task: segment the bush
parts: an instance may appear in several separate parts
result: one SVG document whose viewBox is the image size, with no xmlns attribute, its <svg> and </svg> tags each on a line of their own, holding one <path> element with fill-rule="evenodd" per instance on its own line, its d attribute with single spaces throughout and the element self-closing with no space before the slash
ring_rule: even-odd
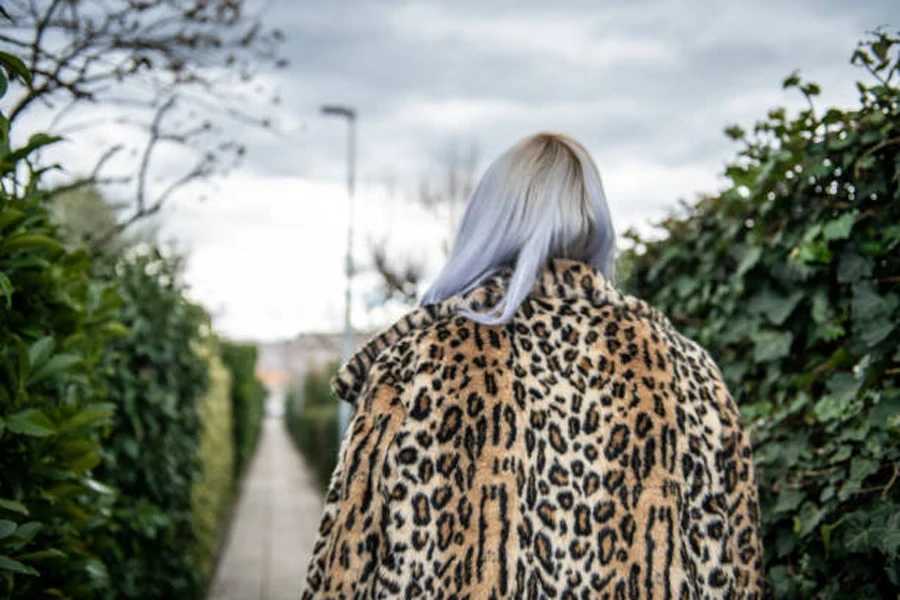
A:
<svg viewBox="0 0 900 600">
<path fill-rule="evenodd" d="M 111 439 L 105 451 L 106 459 L 98 478 L 120 491 L 120 500 L 113 511 L 115 543 L 100 548 L 116 588 L 116 598 L 192 598 L 198 595 L 203 582 L 194 560 L 198 541 L 192 510 L 191 493 L 201 467 L 199 404 L 209 385 L 208 364 L 196 350 L 207 334 L 207 316 L 200 308 L 187 302 L 182 295 L 179 263 L 154 249 L 135 249 L 114 264 L 125 303 L 120 318 L 130 331 L 116 340 L 107 353 L 105 385 L 117 408 Z"/>
<path fill-rule="evenodd" d="M 119 303 L 115 286 L 90 279 L 90 259 L 82 252 L 65 252 L 43 202 L 45 195 L 38 184 L 41 172 L 26 162 L 31 152 L 55 140 L 38 133 L 23 148 L 10 148 L 9 122 L 0 114 L 0 598 L 74 597 L 93 598 L 109 585 L 106 570 L 90 549 L 110 531 L 106 514 L 114 493 L 92 477 L 91 470 L 101 461 L 99 440 L 113 410 L 97 375 L 105 342 L 122 331 L 115 321 Z M 0 89 L 5 90 L 11 56 L 0 55 Z"/>
<path fill-rule="evenodd" d="M 219 347 L 212 339 L 207 339 L 201 350 L 203 355 L 209 362 L 210 388 L 200 401 L 198 411 L 202 425 L 200 445 L 202 467 L 200 475 L 194 482 L 192 493 L 192 511 L 194 515 L 198 541 L 195 551 L 195 563 L 203 580 L 207 581 L 212 572 L 226 518 L 230 507 L 234 489 L 234 449 L 232 432 L 231 377 L 218 355 Z"/>
<path fill-rule="evenodd" d="M 726 132 L 743 146 L 726 170 L 728 188 L 662 223 L 667 238 L 649 243 L 631 234 L 637 246 L 627 259 L 631 273 L 629 288 L 666 312 L 685 333 L 703 343 L 717 359 L 753 433 L 760 488 L 767 567 L 772 591 L 777 598 L 890 598 L 900 592 L 900 450 L 900 364 L 897 340 L 900 309 L 900 95 L 896 81 L 900 39 L 878 31 L 853 54 L 852 62 L 868 71 L 868 82 L 859 83 L 860 106 L 853 110 L 820 110 L 812 103 L 820 88 L 793 75 L 784 82 L 809 99 L 809 108 L 789 119 L 784 109 L 775 109 L 748 134 L 735 126 Z"/>
<path fill-rule="evenodd" d="M 312 371 L 304 379 L 302 388 L 293 388 L 287 396 L 285 422 L 291 437 L 311 468 L 322 492 L 326 491 L 332 473 L 336 465 L 340 441 L 338 434 L 338 400 L 330 390 L 330 380 L 337 373 L 338 363 L 332 363 L 323 369 Z"/>
<path fill-rule="evenodd" d="M 222 346 L 222 361 L 231 374 L 232 380 L 231 397 L 234 426 L 233 430 L 235 454 L 234 466 L 236 479 L 239 480 L 252 456 L 258 440 L 264 414 L 264 405 L 266 394 L 265 388 L 255 375 L 258 352 L 254 345 L 224 342 Z"/>
</svg>

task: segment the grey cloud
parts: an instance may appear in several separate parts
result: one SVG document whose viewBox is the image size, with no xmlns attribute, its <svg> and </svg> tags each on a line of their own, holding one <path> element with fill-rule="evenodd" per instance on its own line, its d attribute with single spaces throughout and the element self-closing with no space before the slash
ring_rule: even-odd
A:
<svg viewBox="0 0 900 600">
<path fill-rule="evenodd" d="M 777 91 L 783 77 L 799 66 L 812 77 L 847 86 L 853 74 L 845 64 L 861 32 L 900 15 L 891 2 L 848 3 L 808 1 L 791 3 L 682 2 L 650 1 L 636 3 L 538 2 L 399 2 L 297 3 L 284 1 L 273 5 L 271 18 L 285 29 L 292 66 L 283 76 L 285 109 L 308 122 L 306 131 L 255 140 L 249 166 L 257 172 L 335 178 L 343 176 L 342 125 L 320 119 L 315 110 L 322 101 L 354 103 L 360 110 L 360 169 L 371 178 L 387 170 L 410 173 L 425 168 L 428 156 L 450 136 L 478 140 L 489 157 L 536 126 L 568 130 L 600 153 L 626 152 L 636 157 L 676 165 L 725 158 L 732 150 L 720 132 L 727 123 L 762 117 L 768 104 L 728 110 L 729 101 L 764 90 Z M 439 103 L 455 99 L 476 105 L 504 102 L 518 109 L 473 123 L 462 119 L 448 128 L 413 122 L 407 111 L 418 103 Z M 574 43 L 606 44 L 611 38 L 626 44 L 619 59 L 608 62 L 580 60 L 577 52 L 567 55 L 564 34 L 571 30 Z M 641 56 L 641 44 L 655 44 L 666 51 L 660 60 Z M 574 102 L 584 108 L 577 116 L 562 109 Z M 628 58 L 627 44 L 633 44 L 637 58 Z M 608 109 L 615 101 L 629 110 Z M 561 48 L 559 52 L 546 50 L 550 42 Z"/>
</svg>

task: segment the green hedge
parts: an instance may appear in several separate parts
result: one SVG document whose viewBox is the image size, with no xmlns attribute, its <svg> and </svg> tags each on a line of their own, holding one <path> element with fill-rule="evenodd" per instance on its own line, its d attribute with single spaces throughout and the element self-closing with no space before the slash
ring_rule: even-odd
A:
<svg viewBox="0 0 900 600">
<path fill-rule="evenodd" d="M 310 467 L 321 490 L 326 491 L 332 473 L 335 468 L 340 441 L 338 437 L 338 400 L 331 390 L 329 384 L 338 367 L 337 363 L 332 363 L 323 369 L 311 371 L 306 377 L 301 388 L 292 388 L 286 399 L 285 423 L 289 433 Z"/>
<path fill-rule="evenodd" d="M 205 311 L 184 299 L 180 282 L 180 261 L 147 246 L 125 241 L 101 256 L 76 250 L 96 226 L 107 228 L 114 215 L 99 196 L 91 196 L 92 217 L 50 204 L 38 181 L 44 171 L 27 162 L 31 153 L 57 139 L 38 133 L 21 148 L 10 148 L 9 123 L 0 113 L 0 599 L 65 598 L 82 599 L 159 598 L 198 599 L 211 569 L 224 517 L 234 492 L 234 446 L 230 376 L 217 356 Z M 245 431 L 258 432 L 263 394 L 244 378 L 241 405 L 250 422 Z M 0 52 L 0 96 L 13 75 L 27 82 L 28 74 L 16 57 Z M 77 228 L 60 229 L 56 221 L 74 217 L 81 219 Z"/>
<path fill-rule="evenodd" d="M 23 148 L 10 148 L 8 121 L 0 114 L 0 598 L 95 597 L 110 583 L 105 567 L 91 549 L 109 535 L 106 515 L 115 494 L 91 476 L 91 469 L 101 461 L 100 438 L 113 410 L 98 376 L 105 343 L 122 330 L 115 320 L 119 304 L 115 286 L 90 278 L 90 258 L 82 252 L 65 252 L 43 203 L 44 195 L 38 185 L 40 173 L 25 161 L 32 151 L 55 140 L 43 135 L 33 136 Z M 6 70 L 0 69 L 1 89 L 6 90 Z"/>
<path fill-rule="evenodd" d="M 222 536 L 223 525 L 231 506 L 234 489 L 234 446 L 232 434 L 231 376 L 219 357 L 219 346 L 208 338 L 201 350 L 203 355 L 209 362 L 210 388 L 200 401 L 198 411 L 202 426 L 200 445 L 202 467 L 200 475 L 194 482 L 192 492 L 192 508 L 198 540 L 195 550 L 195 563 L 202 578 L 207 581 L 212 572 Z"/>
<path fill-rule="evenodd" d="M 251 458 L 257 443 L 261 429 L 266 392 L 264 387 L 255 374 L 258 352 L 254 345 L 224 342 L 221 349 L 223 363 L 230 372 L 232 377 L 231 399 L 234 424 L 233 432 L 235 453 L 234 465 L 236 478 L 240 478 Z"/>
<path fill-rule="evenodd" d="M 880 32 L 861 45 L 851 61 L 866 70 L 866 79 L 858 84 L 861 104 L 852 110 L 820 109 L 813 101 L 820 88 L 793 75 L 784 86 L 798 89 L 810 106 L 791 119 L 783 108 L 774 109 L 748 133 L 734 126 L 727 133 L 743 146 L 726 170 L 729 187 L 663 222 L 664 240 L 647 242 L 632 234 L 636 248 L 626 259 L 631 290 L 665 311 L 684 332 L 706 346 L 716 358 L 752 432 L 759 480 L 767 571 L 774 595 L 779 598 L 896 598 L 900 592 L 900 354 L 900 146 L 900 91 L 898 87 L 900 38 Z"/>
<path fill-rule="evenodd" d="M 210 385 L 207 363 L 196 350 L 208 334 L 206 313 L 183 299 L 178 262 L 153 249 L 143 251 L 133 250 L 115 263 L 115 275 L 125 302 L 119 318 L 129 329 L 128 334 L 116 339 L 106 353 L 105 387 L 117 407 L 112 434 L 105 449 L 106 459 L 96 477 L 120 491 L 120 500 L 113 510 L 114 542 L 100 550 L 116 587 L 115 597 L 148 599 L 191 598 L 198 596 L 203 583 L 193 555 L 198 541 L 192 510 L 191 491 L 200 469 L 200 419 L 197 406 Z"/>
</svg>

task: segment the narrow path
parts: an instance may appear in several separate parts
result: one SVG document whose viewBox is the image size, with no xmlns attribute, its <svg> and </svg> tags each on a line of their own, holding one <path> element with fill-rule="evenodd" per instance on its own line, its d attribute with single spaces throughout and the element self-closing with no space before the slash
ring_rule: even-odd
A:
<svg viewBox="0 0 900 600">
<path fill-rule="evenodd" d="M 282 419 L 269 417 L 264 422 L 260 443 L 246 478 L 228 543 L 221 560 L 210 593 L 210 600 L 297 600 L 302 592 L 306 568 L 315 539 L 322 508 L 322 501 L 313 479 L 289 438 Z"/>
</svg>

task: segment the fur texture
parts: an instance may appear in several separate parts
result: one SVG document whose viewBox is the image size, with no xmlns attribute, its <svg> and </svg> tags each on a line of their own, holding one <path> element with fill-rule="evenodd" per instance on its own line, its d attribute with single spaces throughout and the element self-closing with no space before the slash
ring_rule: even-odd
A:
<svg viewBox="0 0 900 600">
<path fill-rule="evenodd" d="M 485 327 L 455 314 L 462 301 L 490 307 L 502 295 L 506 274 L 498 275 L 466 295 L 420 308 L 371 340 L 335 377 L 334 391 L 357 406 L 326 499 L 325 511 L 309 569 L 304 598 L 685 598 L 761 598 L 762 570 L 757 494 L 748 439 L 715 364 L 701 347 L 679 335 L 663 315 L 643 302 L 620 293 L 594 269 L 580 262 L 557 260 L 547 267 L 509 325 Z"/>
</svg>

